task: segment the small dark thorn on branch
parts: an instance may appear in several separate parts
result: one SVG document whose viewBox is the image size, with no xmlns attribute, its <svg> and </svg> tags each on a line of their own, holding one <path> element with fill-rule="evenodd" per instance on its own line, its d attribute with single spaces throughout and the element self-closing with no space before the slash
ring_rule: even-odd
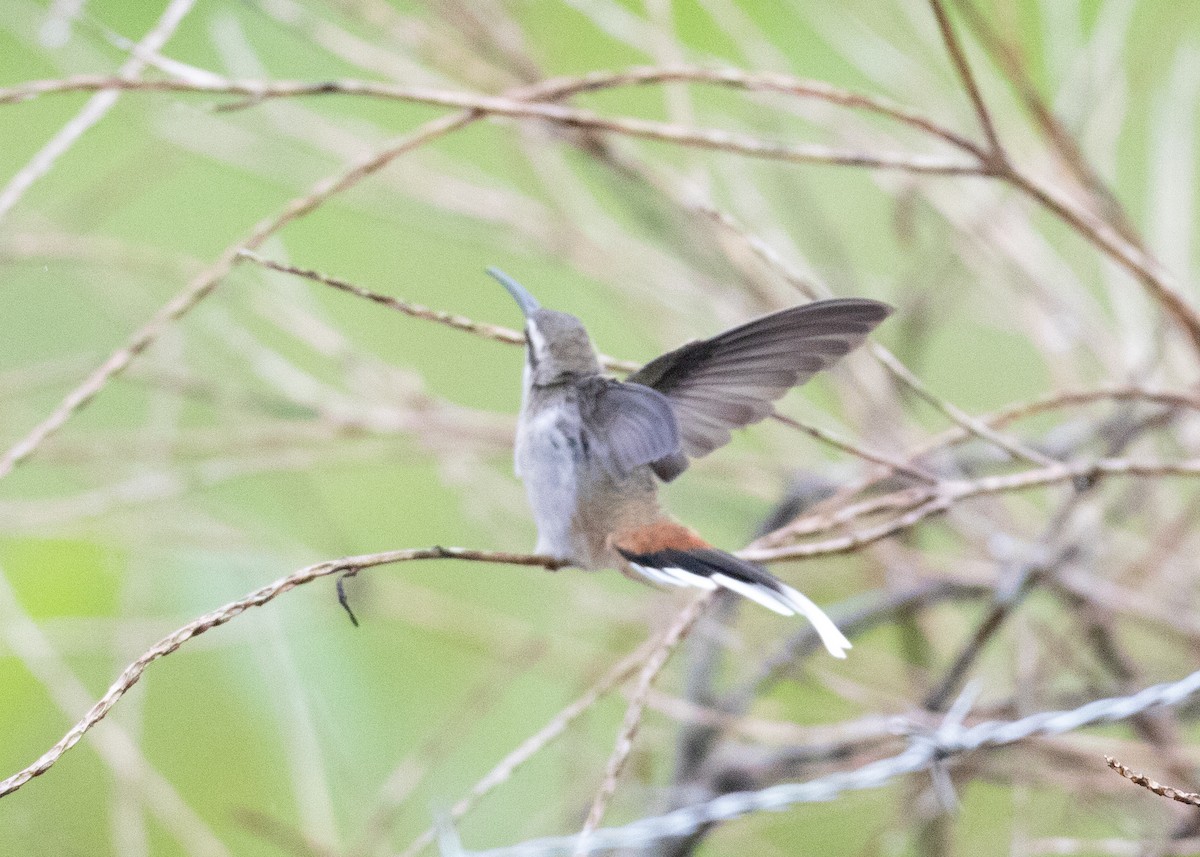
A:
<svg viewBox="0 0 1200 857">
<path fill-rule="evenodd" d="M 355 614 L 349 604 L 345 589 L 344 582 L 347 578 L 353 577 L 357 575 L 358 569 L 348 569 L 338 576 L 336 582 L 336 589 L 338 601 L 348 616 L 353 626 L 357 628 L 360 624 Z"/>
</svg>

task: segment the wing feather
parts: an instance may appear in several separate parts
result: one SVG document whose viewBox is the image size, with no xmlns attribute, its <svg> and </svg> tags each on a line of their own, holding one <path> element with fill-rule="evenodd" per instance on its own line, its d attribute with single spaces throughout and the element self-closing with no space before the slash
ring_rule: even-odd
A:
<svg viewBox="0 0 1200 857">
<path fill-rule="evenodd" d="M 581 401 L 588 403 L 588 410 L 584 415 L 589 431 L 591 452 L 609 472 L 625 476 L 640 466 L 651 464 L 679 454 L 681 450 L 681 438 L 674 408 L 663 394 L 647 386 L 597 377 L 588 382 L 596 385 L 589 395 L 582 396 Z"/>
<path fill-rule="evenodd" d="M 677 417 L 682 453 L 697 458 L 730 441 L 731 430 L 760 421 L 772 412 L 772 403 L 793 386 L 798 386 L 862 344 L 868 334 L 891 313 L 891 306 L 868 299 L 835 299 L 806 304 L 762 317 L 705 340 L 691 342 L 656 359 L 629 377 L 628 382 L 652 388 L 665 396 Z M 668 469 L 673 476 L 682 471 L 677 457 Z"/>
</svg>

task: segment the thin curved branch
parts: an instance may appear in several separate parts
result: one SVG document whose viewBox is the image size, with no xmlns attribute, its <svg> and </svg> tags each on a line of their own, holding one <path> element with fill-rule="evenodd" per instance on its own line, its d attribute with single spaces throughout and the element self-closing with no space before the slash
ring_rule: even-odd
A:
<svg viewBox="0 0 1200 857">
<path fill-rule="evenodd" d="M 943 481 L 938 488 L 908 488 L 812 519 L 802 519 L 777 530 L 754 546 L 738 553 L 742 558 L 755 562 L 773 562 L 852 552 L 913 526 L 928 517 L 946 512 L 961 501 L 981 496 L 1019 491 L 1076 481 L 1088 481 L 1115 476 L 1154 478 L 1173 476 L 1200 477 L 1200 457 L 1176 462 L 1160 462 L 1110 459 L 1059 464 L 1055 466 L 1016 473 L 991 476 L 969 481 Z M 807 544 L 777 546 L 796 536 L 828 530 L 863 516 L 893 508 L 908 510 L 896 518 L 837 537 Z"/>
<path fill-rule="evenodd" d="M 149 665 L 177 650 L 188 641 L 230 621 L 251 608 L 266 604 L 285 592 L 323 577 L 401 562 L 431 559 L 446 559 L 539 567 L 553 570 L 561 567 L 563 563 L 550 557 L 435 546 L 355 556 L 322 562 L 296 571 L 200 617 L 169 634 L 127 666 L 93 707 L 57 742 L 31 765 L 0 782 L 0 798 L 16 791 L 32 779 L 45 773 L 93 727 L 103 719 L 120 699 L 138 682 Z"/>
<path fill-rule="evenodd" d="M 934 394 L 921 380 L 887 349 L 876 343 L 872 343 L 872 354 L 892 375 L 922 399 L 969 432 L 999 447 L 1014 457 L 1041 466 L 1054 465 L 1054 460 L 1018 441 L 1000 434 L 952 403 Z"/>
<path fill-rule="evenodd" d="M 686 637 L 713 598 L 714 591 L 707 591 L 696 596 L 676 618 L 642 668 L 637 685 L 628 706 L 613 750 L 607 763 L 605 777 L 593 801 L 581 832 L 579 845 L 576 852 L 577 857 L 587 853 L 585 843 L 592 832 L 598 828 L 633 748 L 633 743 L 640 726 L 649 693 L 656 678 L 681 640 Z"/>
<path fill-rule="evenodd" d="M 901 470 L 890 469 L 879 475 L 866 477 L 847 484 L 821 505 L 826 511 L 808 513 L 756 540 L 749 549 L 779 547 L 796 537 L 824 532 L 859 518 L 892 510 L 909 510 L 930 496 L 917 488 L 900 490 L 852 504 L 848 500 L 877 485 Z M 1069 390 L 1051 393 L 1039 398 L 1014 404 L 998 411 L 973 418 L 979 423 L 993 429 L 1006 427 L 1017 421 L 1061 408 L 1088 405 L 1106 401 L 1139 401 L 1200 411 L 1200 397 L 1189 393 L 1125 385 L 1085 390 Z M 932 454 L 977 436 L 967 427 L 960 423 L 928 439 L 906 453 L 901 461 L 909 466 Z"/>
<path fill-rule="evenodd" d="M 938 138 L 982 160 L 987 154 L 970 139 L 917 112 L 880 96 L 843 89 L 824 82 L 770 72 L 752 72 L 734 68 L 716 68 L 689 66 L 638 66 L 616 71 L 595 71 L 580 76 L 549 78 L 529 87 L 523 97 L 531 101 L 555 101 L 580 94 L 615 88 L 670 83 L 688 83 L 726 87 L 755 92 L 766 92 L 817 100 L 886 117 Z M 378 82 L 343 79 L 311 83 L 277 82 L 261 93 L 245 94 L 251 104 L 269 98 L 341 94 L 393 99 L 412 89 Z M 113 78 L 97 75 L 80 75 L 59 79 L 32 81 L 0 89 L 0 104 L 17 102 L 52 94 L 113 88 L 103 85 Z M 161 88 L 156 80 L 122 87 L 119 81 L 112 85 L 117 88 L 146 89 L 175 88 L 170 84 Z"/>
<path fill-rule="evenodd" d="M 239 256 L 265 268 L 315 281 L 352 295 L 364 298 L 413 318 L 429 321 L 484 338 L 507 344 L 524 346 L 526 342 L 524 333 L 513 329 L 472 320 L 464 316 L 433 309 L 422 305 L 378 293 L 346 281 L 312 270 L 304 269 L 265 258 L 251 251 L 241 250 Z M 601 354 L 601 362 L 608 369 L 620 372 L 632 372 L 641 367 L 640 363 L 623 360 Z"/>
<path fill-rule="evenodd" d="M 1161 784 L 1130 768 L 1110 756 L 1105 756 L 1105 760 L 1109 768 L 1115 771 L 1123 777 L 1157 795 L 1171 799 L 1181 803 L 1195 807 L 1200 807 L 1200 794 L 1180 790 Z"/>
<path fill-rule="evenodd" d="M 832 432 L 809 424 L 778 412 L 773 412 L 770 418 L 789 427 L 802 432 L 834 448 L 887 468 L 892 472 L 900 473 L 928 485 L 936 485 L 939 481 L 936 476 L 917 466 L 889 455 L 854 444 L 841 438 Z"/>
<path fill-rule="evenodd" d="M 987 161 L 1007 162 L 1007 158 L 990 113 L 974 75 L 967 60 L 961 43 L 951 23 L 941 0 L 930 0 L 930 4 L 943 40 L 956 72 L 970 99 L 988 144 Z"/>
<path fill-rule="evenodd" d="M 970 139 L 905 106 L 896 104 L 881 96 L 839 88 L 822 81 L 801 78 L 773 72 L 750 72 L 734 68 L 711 68 L 684 66 L 645 66 L 616 71 L 596 71 L 577 77 L 552 78 L 537 86 L 546 98 L 558 99 L 570 95 L 625 86 L 680 82 L 730 87 L 748 91 L 776 93 L 821 101 L 886 117 L 936 137 L 982 160 L 987 154 Z"/>
<path fill-rule="evenodd" d="M 767 140 L 743 133 L 717 129 L 691 128 L 664 122 L 626 117 L 609 117 L 587 110 L 515 98 L 421 87 L 412 87 L 353 80 L 319 82 L 238 80 L 183 80 L 170 78 L 148 81 L 125 81 L 112 77 L 83 76 L 65 81 L 40 81 L 22 88 L 0 90 L 0 103 L 24 100 L 33 95 L 67 91 L 123 90 L 184 92 L 237 95 L 254 102 L 266 99 L 331 94 L 363 95 L 425 105 L 474 111 L 491 116 L 543 120 L 570 127 L 587 128 L 631 137 L 795 163 L 822 164 L 896 170 L 931 175 L 980 175 L 988 173 L 976 158 L 966 162 L 930 156 L 842 149 L 816 144 L 790 144 Z"/>
</svg>

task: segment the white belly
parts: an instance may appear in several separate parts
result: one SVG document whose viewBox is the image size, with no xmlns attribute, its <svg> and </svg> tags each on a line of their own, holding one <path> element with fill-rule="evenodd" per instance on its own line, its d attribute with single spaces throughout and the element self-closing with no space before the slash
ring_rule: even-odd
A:
<svg viewBox="0 0 1200 857">
<path fill-rule="evenodd" d="M 583 565 L 590 559 L 583 534 L 576 531 L 577 513 L 580 501 L 579 478 L 581 471 L 587 467 L 581 441 L 576 432 L 570 431 L 571 425 L 578 426 L 578 420 L 561 418 L 553 408 L 522 422 L 517 439 L 515 460 L 517 474 L 523 480 L 538 532 L 536 552 Z"/>
<path fill-rule="evenodd" d="M 587 569 L 614 568 L 620 561 L 607 541 L 610 534 L 657 518 L 656 486 L 651 469 L 645 465 L 626 475 L 618 476 L 602 465 L 604 439 L 586 433 L 573 399 L 566 395 L 553 406 L 543 406 L 531 414 L 524 411 L 519 426 L 515 454 L 516 474 L 523 480 L 538 532 L 536 551 Z"/>
</svg>

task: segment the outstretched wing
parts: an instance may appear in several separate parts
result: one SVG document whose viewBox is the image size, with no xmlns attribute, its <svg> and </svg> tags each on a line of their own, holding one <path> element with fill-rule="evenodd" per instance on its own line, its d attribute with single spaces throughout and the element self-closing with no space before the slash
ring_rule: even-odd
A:
<svg viewBox="0 0 1200 857">
<path fill-rule="evenodd" d="M 869 333 L 893 311 L 889 305 L 869 299 L 835 299 L 815 302 L 770 314 L 705 340 L 691 342 L 648 363 L 626 380 L 657 390 L 667 397 L 678 419 L 683 455 L 700 457 L 730 441 L 730 431 L 762 420 L 772 412 L 772 403 L 792 387 L 801 384 L 861 344 Z M 687 459 L 681 455 L 665 460 L 654 469 L 667 481 L 686 469 Z"/>
<path fill-rule="evenodd" d="M 662 393 L 643 385 L 596 377 L 585 381 L 592 389 L 582 390 L 581 403 L 585 403 L 584 421 L 589 454 L 599 461 L 608 471 L 618 475 L 627 475 L 638 467 L 680 454 L 681 438 L 676 416 L 672 405 Z"/>
</svg>

